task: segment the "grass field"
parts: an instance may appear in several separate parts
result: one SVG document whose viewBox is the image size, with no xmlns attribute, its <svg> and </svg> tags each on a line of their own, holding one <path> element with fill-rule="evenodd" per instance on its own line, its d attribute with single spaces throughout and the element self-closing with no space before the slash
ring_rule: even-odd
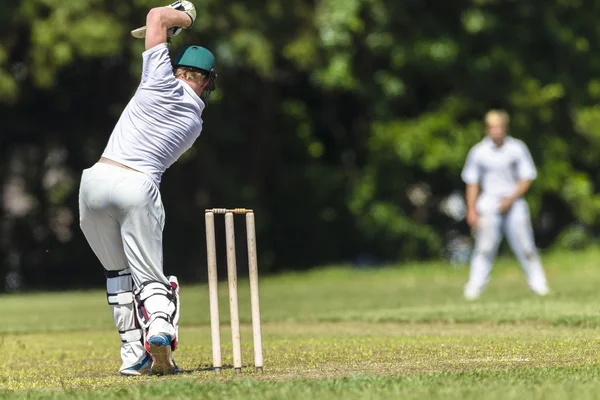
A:
<svg viewBox="0 0 600 400">
<path fill-rule="evenodd" d="M 364 271 L 347 268 L 318 269 L 306 274 L 291 274 L 261 279 L 265 373 L 253 373 L 247 282 L 240 282 L 240 292 L 245 372 L 237 377 L 229 367 L 218 377 L 210 369 L 211 355 L 206 286 L 182 286 L 181 346 L 175 356 L 183 373 L 170 377 L 123 378 L 118 375 L 120 341 L 112 325 L 112 319 L 102 291 L 0 296 L 0 398 L 33 399 L 43 398 L 224 399 L 397 399 L 591 399 L 600 398 L 600 295 L 599 251 L 582 253 L 547 255 L 545 262 L 553 292 L 548 298 L 537 298 L 529 292 L 514 260 L 502 260 L 494 271 L 490 287 L 480 301 L 470 303 L 461 297 L 467 270 L 454 270 L 443 264 L 420 265 Z M 221 288 L 222 333 L 225 361 L 232 363 L 225 286 Z"/>
</svg>

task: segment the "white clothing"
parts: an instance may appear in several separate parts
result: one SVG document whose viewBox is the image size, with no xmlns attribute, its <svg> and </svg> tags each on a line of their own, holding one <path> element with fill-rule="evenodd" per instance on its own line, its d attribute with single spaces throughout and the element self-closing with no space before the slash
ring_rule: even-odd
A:
<svg viewBox="0 0 600 400">
<path fill-rule="evenodd" d="M 163 272 L 163 260 L 162 233 L 165 221 L 165 215 L 160 193 L 155 183 L 145 174 L 109 164 L 97 163 L 91 168 L 84 170 L 81 182 L 79 198 L 81 228 L 92 249 L 106 270 L 115 271 L 130 269 L 136 288 L 146 281 L 158 281 L 168 286 L 169 282 Z"/>
<path fill-rule="evenodd" d="M 142 341 L 143 333 L 136 321 L 136 317 L 135 306 L 133 300 L 133 283 L 130 269 L 117 271 L 109 277 L 107 272 L 107 280 L 106 284 L 107 290 L 107 295 L 113 316 L 114 321 L 122 341 L 121 350 L 121 357 L 123 362 L 120 371 L 133 367 L 146 357 L 146 350 Z"/>
<path fill-rule="evenodd" d="M 502 199 L 513 194 L 519 180 L 534 180 L 537 174 L 531 155 L 526 145 L 521 141 L 507 136 L 501 148 L 497 146 L 487 137 L 471 149 L 462 173 L 462 179 L 467 184 L 480 185 L 481 191 L 477 203 L 479 218 L 476 231 L 475 250 L 471 260 L 470 277 L 465 289 L 465 297 L 472 299 L 477 298 L 486 286 L 498 248 L 504 234 L 520 263 L 530 287 L 534 292 L 544 296 L 548 291 L 547 283 L 535 244 L 528 205 L 523 198 L 517 199 L 506 213 L 501 213 L 499 207 Z"/>
<path fill-rule="evenodd" d="M 540 261 L 535 243 L 528 206 L 525 200 L 519 198 L 506 214 L 494 213 L 486 213 L 480 214 L 476 231 L 476 239 L 475 250 L 471 262 L 470 275 L 469 280 L 465 288 L 465 296 L 469 298 L 476 298 L 483 290 L 488 282 L 493 263 L 504 233 L 511 248 L 520 263 L 529 287 L 536 293 L 544 296 L 548 291 L 547 281 Z"/>
<path fill-rule="evenodd" d="M 201 133 L 203 122 L 201 116 L 205 105 L 188 84 L 174 77 L 167 44 L 161 44 L 143 52 L 143 70 L 141 82 L 135 94 L 124 110 L 111 135 L 106 148 L 102 156 L 148 175 L 159 185 L 162 174 L 186 151 L 190 148 Z"/>
<path fill-rule="evenodd" d="M 467 184 L 476 184 L 481 186 L 481 192 L 477 204 L 478 213 L 498 212 L 501 199 L 513 193 L 519 180 L 534 180 L 538 174 L 527 146 L 520 140 L 510 137 L 506 137 L 504 143 L 501 147 L 497 147 L 492 140 L 487 137 L 471 149 L 462 173 L 462 179 Z"/>
<path fill-rule="evenodd" d="M 163 274 L 163 257 L 162 236 L 165 220 L 165 214 L 159 190 L 156 183 L 146 174 L 108 164 L 98 163 L 83 172 L 79 194 L 80 226 L 90 246 L 104 267 L 108 271 L 130 272 L 135 287 L 140 287 L 147 282 L 158 282 L 170 287 L 169 279 Z M 115 323 L 120 333 L 134 327 L 135 309 L 131 287 L 122 279 L 110 278 L 107 282 L 107 291 L 112 309 Z M 132 366 L 141 361 L 147 354 L 141 341 L 122 344 L 121 352 L 123 363 L 122 369 Z M 151 302 L 145 303 L 149 315 L 158 312 L 172 313 L 176 310 L 171 300 L 163 296 L 153 296 Z M 177 338 L 177 327 L 162 319 L 157 319 L 151 331 L 169 334 L 173 340 Z M 110 293 L 118 294 L 123 298 L 129 294 L 128 300 L 112 304 L 110 300 Z"/>
<path fill-rule="evenodd" d="M 170 336 L 174 349 L 177 343 L 178 295 L 172 293 L 175 288 L 163 272 L 163 255 L 162 240 L 165 216 L 159 189 L 162 174 L 195 142 L 202 130 L 201 115 L 205 105 L 188 84 L 176 78 L 173 73 L 167 45 L 161 44 L 143 52 L 143 69 L 141 82 L 135 94 L 124 110 L 112 133 L 102 156 L 130 168 L 119 167 L 111 164 L 98 163 L 83 172 L 79 196 L 80 225 L 89 244 L 106 270 L 107 284 L 107 298 L 123 343 L 121 351 L 123 362 L 121 370 L 143 364 L 147 356 L 144 343 L 151 336 L 163 333 Z M 144 325 L 133 317 L 143 315 Z"/>
</svg>

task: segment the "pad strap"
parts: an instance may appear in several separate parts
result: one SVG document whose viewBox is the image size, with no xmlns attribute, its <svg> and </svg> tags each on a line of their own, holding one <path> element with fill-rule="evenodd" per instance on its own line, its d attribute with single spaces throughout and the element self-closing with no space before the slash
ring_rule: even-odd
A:
<svg viewBox="0 0 600 400">
<path fill-rule="evenodd" d="M 147 324 L 149 327 L 153 321 L 157 319 L 162 319 L 166 321 L 170 324 L 173 324 L 173 320 L 172 316 L 167 313 L 158 311 L 152 314 L 151 314 Z"/>
<path fill-rule="evenodd" d="M 109 305 L 126 305 L 130 304 L 134 302 L 134 296 L 132 292 L 114 293 L 108 293 L 107 291 L 107 300 Z"/>
<path fill-rule="evenodd" d="M 142 340 L 143 334 L 143 330 L 141 329 L 130 329 L 132 330 L 123 331 L 119 331 L 119 334 L 122 342 L 125 343 L 139 342 Z"/>
<path fill-rule="evenodd" d="M 133 285 L 130 269 L 125 269 L 121 270 L 105 270 L 105 274 L 107 282 L 107 298 L 108 304 L 112 306 L 119 305 L 128 305 L 134 302 Z"/>
<path fill-rule="evenodd" d="M 140 288 L 136 290 L 136 295 L 139 301 L 144 302 L 149 298 L 156 295 L 164 296 L 170 301 L 174 300 L 173 292 L 173 288 L 169 285 L 168 287 L 163 284 L 159 282 L 151 282 L 143 284 Z"/>
<path fill-rule="evenodd" d="M 131 276 L 131 272 L 129 268 L 122 270 L 104 270 L 105 277 L 108 279 L 111 278 L 118 278 L 124 276 Z"/>
</svg>

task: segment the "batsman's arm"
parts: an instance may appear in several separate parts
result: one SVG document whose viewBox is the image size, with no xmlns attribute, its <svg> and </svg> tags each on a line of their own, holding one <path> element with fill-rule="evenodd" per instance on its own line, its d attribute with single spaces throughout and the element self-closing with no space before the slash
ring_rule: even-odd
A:
<svg viewBox="0 0 600 400">
<path fill-rule="evenodd" d="M 191 26 L 193 22 L 190 16 L 185 12 L 168 7 L 160 7 L 151 9 L 147 16 L 146 23 L 145 48 L 148 50 L 162 43 L 167 43 L 167 30 L 174 27 L 182 27 L 186 28 Z"/>
</svg>

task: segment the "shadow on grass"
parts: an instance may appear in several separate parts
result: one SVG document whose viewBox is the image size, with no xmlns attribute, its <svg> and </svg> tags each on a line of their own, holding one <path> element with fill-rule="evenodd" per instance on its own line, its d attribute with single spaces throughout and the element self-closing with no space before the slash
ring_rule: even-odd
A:
<svg viewBox="0 0 600 400">
<path fill-rule="evenodd" d="M 197 367 L 198 368 L 192 369 L 180 369 L 177 374 L 190 374 L 198 372 L 212 372 L 216 374 L 215 369 L 212 365 L 206 364 L 202 364 Z M 228 370 L 232 370 L 234 369 L 233 365 L 224 365 L 221 367 L 222 371 Z M 242 371 L 248 368 L 252 368 L 252 366 L 244 365 L 242 367 Z"/>
</svg>

